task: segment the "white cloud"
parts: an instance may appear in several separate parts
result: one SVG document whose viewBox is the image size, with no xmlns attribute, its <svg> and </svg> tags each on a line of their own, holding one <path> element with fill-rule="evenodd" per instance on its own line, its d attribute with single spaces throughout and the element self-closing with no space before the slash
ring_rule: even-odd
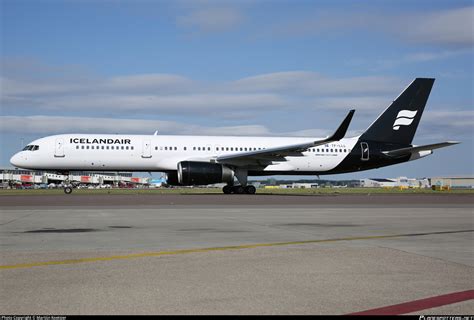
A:
<svg viewBox="0 0 474 320">
<path fill-rule="evenodd" d="M 54 111 L 55 112 L 74 113 L 84 115 L 107 116 L 111 113 L 127 116 L 127 112 L 136 112 L 149 115 L 172 114 L 184 117 L 203 116 L 224 119 L 249 119 L 266 110 L 295 112 L 302 110 L 329 108 L 345 108 L 354 106 L 358 108 L 373 108 L 377 97 L 396 94 L 405 84 L 397 78 L 377 76 L 334 78 L 315 72 L 303 71 L 291 71 L 262 74 L 231 81 L 211 83 L 192 79 L 179 75 L 154 73 L 100 77 L 94 74 L 89 80 L 83 75 L 77 80 L 70 74 L 65 80 L 55 76 L 54 68 L 41 67 L 48 76 L 40 79 L 37 73 L 34 78 L 10 66 L 9 70 L 0 77 L 2 91 L 0 99 L 4 113 L 15 114 L 20 110 L 24 113 L 36 114 Z M 60 69 L 61 74 L 68 70 Z M 338 100 L 333 96 L 344 97 Z"/>
<path fill-rule="evenodd" d="M 177 25 L 195 31 L 210 33 L 208 32 L 220 32 L 227 31 L 236 27 L 243 21 L 243 16 L 239 9 L 227 7 L 220 8 L 212 7 L 198 9 L 177 17 Z"/>
<path fill-rule="evenodd" d="M 276 34 L 284 36 L 317 36 L 322 35 L 362 31 L 376 33 L 381 33 L 387 36 L 391 36 L 406 42 L 411 42 L 447 46 L 470 47 L 474 44 L 473 22 L 474 18 L 474 6 L 468 7 L 411 13 L 398 13 L 378 11 L 373 9 L 362 11 L 353 10 L 349 12 L 331 11 L 318 11 L 296 18 L 290 18 L 285 22 L 279 21 L 268 28 L 263 28 L 263 35 Z"/>
<path fill-rule="evenodd" d="M 0 116 L 0 131 L 4 133 L 35 134 L 47 135 L 61 133 L 93 133 L 151 134 L 157 130 L 161 134 L 182 134 L 205 135 L 233 135 L 237 132 L 241 135 L 269 135 L 270 133 L 266 127 L 259 125 L 250 125 L 219 127 L 208 127 L 179 122 L 154 120 L 105 118 L 79 117 L 39 116 Z"/>
<path fill-rule="evenodd" d="M 371 76 L 361 77 L 331 78 L 315 72 L 299 71 L 288 71 L 286 72 L 281 72 L 265 74 L 244 78 L 231 83 L 229 86 L 232 90 L 241 91 L 259 92 L 266 91 L 286 93 L 290 92 L 312 96 L 341 95 L 376 94 L 381 94 L 389 92 L 393 92 L 394 88 L 400 85 L 400 80 L 390 77 Z"/>
<path fill-rule="evenodd" d="M 392 97 L 392 101 L 389 97 L 331 97 L 327 98 L 317 99 L 312 103 L 321 109 L 326 109 L 330 110 L 335 109 L 340 109 L 345 110 L 356 109 L 359 114 L 359 112 L 370 113 L 375 112 L 380 113 L 388 107 L 395 97 Z"/>
<path fill-rule="evenodd" d="M 324 137 L 331 133 L 331 130 L 321 129 L 310 129 L 282 132 L 274 132 L 269 130 L 266 126 L 260 125 L 251 125 L 221 126 L 215 127 L 201 126 L 188 123 L 168 121 L 137 119 L 97 118 L 85 117 L 71 117 L 49 116 L 38 115 L 36 116 L 0 116 L 0 133 L 7 133 L 43 135 L 43 136 L 55 134 L 72 133 L 96 133 L 139 134 L 151 134 L 157 130 L 161 134 L 196 135 L 219 135 L 242 136 L 282 136 L 305 137 Z M 351 130 L 350 134 L 356 133 Z"/>
<path fill-rule="evenodd" d="M 418 15 L 409 16 L 405 19 L 399 20 L 398 24 L 402 26 L 401 28 L 396 26 L 395 21 L 391 24 L 392 32 L 396 35 L 414 42 L 428 43 L 445 45 L 466 46 L 472 46 L 474 43 L 474 6 L 441 11 L 429 12 Z"/>
<path fill-rule="evenodd" d="M 122 76 L 114 77 L 107 80 L 103 85 L 104 89 L 109 89 L 115 91 L 127 92 L 146 91 L 157 91 L 161 92 L 163 91 L 167 92 L 172 91 L 185 91 L 195 86 L 195 83 L 191 80 L 182 76 L 171 74 L 137 74 L 139 75 Z"/>
<path fill-rule="evenodd" d="M 151 95 L 147 94 L 137 95 L 123 95 L 119 94 L 111 95 L 92 95 L 82 96 L 73 96 L 44 99 L 40 102 L 46 109 L 89 110 L 99 109 L 117 112 L 122 111 L 141 111 L 155 113 L 165 112 L 170 113 L 180 113 L 184 111 L 190 112 L 190 114 L 197 114 L 208 113 L 214 111 L 220 112 L 231 111 L 252 110 L 257 111 L 268 108 L 280 108 L 288 106 L 288 102 L 283 98 L 277 95 L 271 94 L 206 94 L 174 95 Z"/>
<path fill-rule="evenodd" d="M 422 51 L 411 53 L 404 55 L 376 61 L 363 61 L 362 64 L 366 64 L 369 69 L 377 71 L 398 67 L 401 65 L 410 64 L 417 64 L 453 58 L 466 54 L 472 54 L 472 49 L 459 49 L 457 50 L 426 51 Z M 361 64 L 360 60 L 358 64 Z"/>
<path fill-rule="evenodd" d="M 423 117 L 423 121 L 427 124 L 439 129 L 448 127 L 454 129 L 459 129 L 459 130 L 469 134 L 474 134 L 474 110 L 455 110 L 453 111 L 428 111 Z"/>
</svg>

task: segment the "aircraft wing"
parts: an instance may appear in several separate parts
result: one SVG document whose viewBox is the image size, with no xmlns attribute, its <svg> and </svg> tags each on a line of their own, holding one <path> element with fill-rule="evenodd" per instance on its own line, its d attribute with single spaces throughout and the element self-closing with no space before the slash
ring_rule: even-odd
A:
<svg viewBox="0 0 474 320">
<path fill-rule="evenodd" d="M 393 157 L 397 157 L 411 154 L 415 152 L 426 151 L 431 151 L 435 149 L 441 148 L 453 145 L 460 143 L 461 142 L 453 141 L 448 141 L 446 142 L 438 143 L 434 144 L 408 147 L 394 150 L 386 151 L 382 151 L 382 153 L 388 156 Z"/>
<path fill-rule="evenodd" d="M 260 150 L 220 156 L 215 158 L 215 162 L 226 164 L 241 166 L 246 165 L 260 165 L 265 166 L 270 164 L 273 162 L 286 161 L 285 157 L 290 156 L 303 156 L 302 152 L 306 151 L 310 148 L 332 142 L 341 140 L 345 135 L 354 114 L 355 110 L 350 110 L 350 111 L 333 135 L 321 140 L 309 141 L 306 143 L 288 145 Z"/>
</svg>

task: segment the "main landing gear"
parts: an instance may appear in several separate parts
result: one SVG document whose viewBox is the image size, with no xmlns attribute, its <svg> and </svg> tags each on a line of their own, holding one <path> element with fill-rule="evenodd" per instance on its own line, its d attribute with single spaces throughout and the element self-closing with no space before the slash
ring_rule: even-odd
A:
<svg viewBox="0 0 474 320">
<path fill-rule="evenodd" d="M 233 181 L 227 185 L 223 187 L 223 193 L 226 194 L 255 194 L 256 192 L 256 188 L 252 185 L 248 185 L 248 170 L 244 168 L 236 168 L 235 171 L 235 176 L 237 179 L 239 183 L 239 185 L 233 185 Z"/>
<path fill-rule="evenodd" d="M 255 194 L 256 192 L 256 188 L 252 185 L 248 185 L 244 187 L 240 185 L 234 186 L 227 185 L 223 187 L 223 193 L 226 194 Z"/>
</svg>

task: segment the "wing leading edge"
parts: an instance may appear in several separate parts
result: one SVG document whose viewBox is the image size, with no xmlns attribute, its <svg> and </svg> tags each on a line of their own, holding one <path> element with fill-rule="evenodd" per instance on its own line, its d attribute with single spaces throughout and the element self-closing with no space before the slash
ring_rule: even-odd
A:
<svg viewBox="0 0 474 320">
<path fill-rule="evenodd" d="M 291 156 L 303 156 L 302 152 L 306 151 L 310 148 L 329 143 L 341 140 L 345 135 L 354 114 L 355 110 L 350 110 L 350 111 L 338 128 L 331 136 L 321 140 L 311 141 L 307 143 L 298 144 L 269 148 L 261 150 L 240 153 L 236 154 L 219 156 L 215 159 L 216 162 L 225 164 L 238 165 L 267 165 L 274 161 L 286 161 L 284 157 Z"/>
</svg>

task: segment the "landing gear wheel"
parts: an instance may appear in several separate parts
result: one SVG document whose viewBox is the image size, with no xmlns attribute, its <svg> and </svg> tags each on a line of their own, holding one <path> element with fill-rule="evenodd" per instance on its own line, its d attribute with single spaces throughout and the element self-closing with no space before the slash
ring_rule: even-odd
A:
<svg viewBox="0 0 474 320">
<path fill-rule="evenodd" d="M 234 191 L 233 190 L 232 186 L 229 186 L 227 185 L 223 187 L 223 193 L 226 194 L 230 194 Z"/>
<path fill-rule="evenodd" d="M 235 186 L 234 188 L 233 186 L 233 190 L 235 194 L 244 194 L 245 192 L 245 191 L 244 187 L 240 186 Z"/>
<path fill-rule="evenodd" d="M 71 194 L 73 190 L 72 187 L 65 187 L 64 189 L 64 193 L 69 194 Z"/>
<path fill-rule="evenodd" d="M 245 193 L 250 194 L 254 194 L 256 193 L 256 189 L 253 185 L 249 185 L 245 187 Z"/>
</svg>

